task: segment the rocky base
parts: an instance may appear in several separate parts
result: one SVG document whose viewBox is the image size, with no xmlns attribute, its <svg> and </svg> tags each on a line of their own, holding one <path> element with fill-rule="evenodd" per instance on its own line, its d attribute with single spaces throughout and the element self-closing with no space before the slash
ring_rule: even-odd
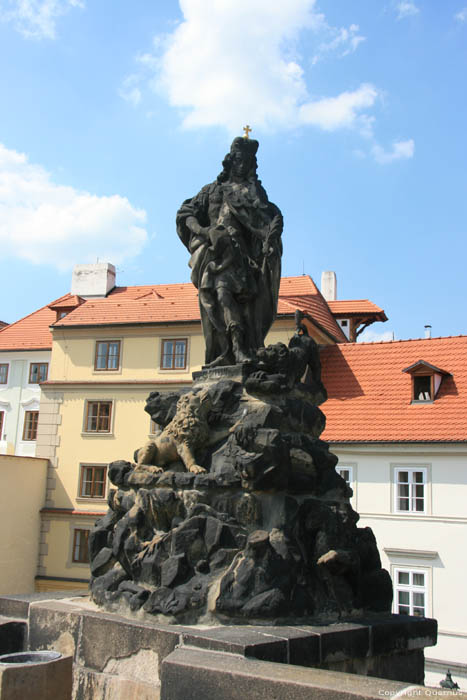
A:
<svg viewBox="0 0 467 700">
<path fill-rule="evenodd" d="M 94 601 L 110 610 L 123 606 L 132 611 L 165 616 L 168 621 L 189 624 L 218 621 L 225 623 L 312 620 L 326 621 L 363 611 L 390 611 L 393 589 L 388 572 L 383 571 L 372 530 L 357 527 L 358 515 L 350 505 L 351 490 L 335 470 L 337 459 L 319 438 L 326 421 L 318 406 L 326 396 L 318 379 L 304 385 L 264 364 L 259 372 L 257 366 L 224 367 L 199 373 L 191 391 L 183 396 L 151 394 L 146 409 L 165 429 L 144 454 L 173 454 L 180 459 L 167 465 L 167 472 L 151 465 L 121 461 L 110 464 L 109 478 L 117 488 L 110 492 L 108 514 L 97 523 L 90 537 L 91 589 Z M 183 445 L 183 420 L 188 422 L 191 435 L 203 435 L 202 445 Z M 198 465 L 186 472 L 187 454 L 195 454 Z"/>
</svg>

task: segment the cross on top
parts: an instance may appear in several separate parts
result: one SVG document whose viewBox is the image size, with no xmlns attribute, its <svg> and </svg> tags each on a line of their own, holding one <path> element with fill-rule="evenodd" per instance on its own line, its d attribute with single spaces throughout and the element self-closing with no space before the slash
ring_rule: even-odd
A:
<svg viewBox="0 0 467 700">
<path fill-rule="evenodd" d="M 252 130 L 248 124 L 244 127 L 243 128 L 244 134 L 244 138 L 249 139 L 249 134 Z"/>
</svg>

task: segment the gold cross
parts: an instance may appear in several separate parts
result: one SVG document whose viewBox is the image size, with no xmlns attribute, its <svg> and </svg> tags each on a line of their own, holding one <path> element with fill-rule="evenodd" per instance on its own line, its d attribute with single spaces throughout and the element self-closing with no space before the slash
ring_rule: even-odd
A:
<svg viewBox="0 0 467 700">
<path fill-rule="evenodd" d="M 248 124 L 244 127 L 243 126 L 244 136 L 245 139 L 249 139 L 249 134 L 252 130 Z"/>
</svg>

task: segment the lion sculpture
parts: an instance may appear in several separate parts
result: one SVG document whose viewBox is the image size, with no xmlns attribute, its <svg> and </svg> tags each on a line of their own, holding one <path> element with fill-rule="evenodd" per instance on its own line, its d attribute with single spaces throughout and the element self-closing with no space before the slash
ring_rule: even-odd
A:
<svg viewBox="0 0 467 700">
<path fill-rule="evenodd" d="M 156 473 L 164 471 L 169 464 L 181 460 L 187 470 L 195 474 L 206 472 L 204 468 L 196 464 L 194 453 L 197 448 L 206 444 L 209 436 L 209 430 L 207 417 L 212 407 L 212 400 L 207 389 L 200 392 L 189 392 L 182 395 L 177 402 L 176 415 L 155 439 L 149 441 L 137 451 L 136 469 L 142 469 Z"/>
</svg>

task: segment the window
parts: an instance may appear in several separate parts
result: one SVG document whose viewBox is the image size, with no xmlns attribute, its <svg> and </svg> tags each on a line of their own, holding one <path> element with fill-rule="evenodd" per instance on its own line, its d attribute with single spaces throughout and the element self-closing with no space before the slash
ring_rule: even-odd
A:
<svg viewBox="0 0 467 700">
<path fill-rule="evenodd" d="M 29 383 L 39 383 L 47 380 L 48 373 L 48 363 L 31 363 L 30 366 L 29 379 Z"/>
<path fill-rule="evenodd" d="M 425 376 L 417 375 L 413 377 L 413 401 L 431 401 L 433 397 L 432 386 L 432 376 Z"/>
<path fill-rule="evenodd" d="M 105 498 L 106 482 L 107 467 L 95 465 L 81 465 L 79 496 L 83 498 Z"/>
<path fill-rule="evenodd" d="M 85 529 L 75 529 L 73 533 L 73 544 L 72 561 L 78 563 L 89 563 L 89 553 L 88 546 L 89 530 Z"/>
<path fill-rule="evenodd" d="M 395 468 L 395 510 L 399 512 L 413 512 L 424 513 L 426 509 L 425 505 L 426 469 L 414 468 L 404 468 Z"/>
<path fill-rule="evenodd" d="M 161 365 L 161 369 L 186 369 L 187 349 L 187 339 L 164 339 L 162 342 Z"/>
<path fill-rule="evenodd" d="M 39 411 L 26 411 L 25 414 L 23 433 L 23 440 L 28 441 L 35 441 L 37 436 L 37 430 Z"/>
<path fill-rule="evenodd" d="M 8 373 L 9 365 L 7 364 L 0 364 L 0 384 L 7 384 L 8 380 Z"/>
<path fill-rule="evenodd" d="M 156 435 L 160 433 L 161 431 L 161 426 L 151 419 L 150 422 L 150 435 Z"/>
<path fill-rule="evenodd" d="M 0 411 L 0 440 L 2 440 L 3 435 L 4 417 L 5 413 L 4 411 Z"/>
<path fill-rule="evenodd" d="M 94 369 L 98 371 L 111 370 L 119 370 L 120 348 L 120 341 L 116 340 L 110 341 L 97 341 L 96 343 L 95 362 Z"/>
<path fill-rule="evenodd" d="M 404 569 L 394 569 L 394 576 L 395 580 L 394 585 L 394 612 L 402 614 L 425 617 L 426 613 L 427 597 L 426 572 L 418 570 Z"/>
<path fill-rule="evenodd" d="M 88 401 L 86 405 L 85 432 L 104 433 L 110 433 L 111 427 L 112 401 Z"/>
<path fill-rule="evenodd" d="M 337 465 L 336 468 L 337 473 L 344 479 L 347 485 L 351 487 L 353 479 L 352 474 L 352 467 L 348 466 L 341 466 Z"/>
</svg>

